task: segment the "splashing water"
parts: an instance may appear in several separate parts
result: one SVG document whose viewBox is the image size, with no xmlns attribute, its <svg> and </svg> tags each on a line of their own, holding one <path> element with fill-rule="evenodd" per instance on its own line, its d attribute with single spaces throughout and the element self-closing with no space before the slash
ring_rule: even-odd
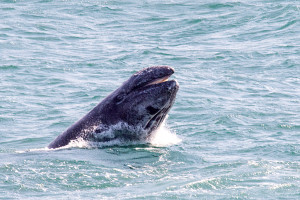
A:
<svg viewBox="0 0 300 200">
<path fill-rule="evenodd" d="M 48 147 L 33 149 L 22 151 L 17 151 L 17 153 L 21 153 L 37 151 L 45 151 L 66 149 L 75 148 L 102 148 L 112 146 L 124 146 L 144 144 L 149 144 L 155 147 L 165 147 L 177 144 L 181 142 L 181 139 L 174 133 L 169 129 L 168 129 L 164 120 L 159 128 L 152 133 L 150 137 L 146 137 L 145 131 L 143 129 L 136 127 L 131 127 L 128 125 L 123 123 L 119 123 L 113 126 L 108 130 L 103 132 L 100 134 L 93 134 L 93 140 L 86 140 L 81 137 L 75 140 L 73 140 L 67 145 L 59 148 L 53 149 L 49 149 Z M 122 138 L 117 135 L 122 133 L 127 134 L 126 137 L 129 133 L 134 138 L 138 138 L 135 136 L 139 135 L 139 139 L 127 139 L 123 136 Z M 112 139 L 108 141 L 101 141 L 101 139 L 106 139 L 108 138 Z"/>
<path fill-rule="evenodd" d="M 159 147 L 164 147 L 174 145 L 180 143 L 182 140 L 173 132 L 169 129 L 167 127 L 164 121 L 160 127 L 155 131 L 149 139 L 149 143 L 154 146 Z"/>
</svg>

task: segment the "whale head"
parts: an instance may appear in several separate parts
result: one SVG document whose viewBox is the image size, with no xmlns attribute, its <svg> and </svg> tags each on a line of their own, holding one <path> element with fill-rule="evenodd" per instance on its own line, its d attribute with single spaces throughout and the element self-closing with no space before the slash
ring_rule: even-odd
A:
<svg viewBox="0 0 300 200">
<path fill-rule="evenodd" d="M 174 72 L 173 68 L 166 66 L 155 66 L 146 68 L 134 74 L 115 91 L 104 100 L 108 102 L 103 108 L 109 115 L 105 115 L 105 118 L 102 119 L 103 124 L 110 125 L 122 122 L 127 124 L 131 127 L 139 128 L 138 130 L 142 129 L 146 134 L 148 136 L 161 125 L 174 102 L 179 86 L 176 80 L 169 80 L 169 78 Z"/>
</svg>

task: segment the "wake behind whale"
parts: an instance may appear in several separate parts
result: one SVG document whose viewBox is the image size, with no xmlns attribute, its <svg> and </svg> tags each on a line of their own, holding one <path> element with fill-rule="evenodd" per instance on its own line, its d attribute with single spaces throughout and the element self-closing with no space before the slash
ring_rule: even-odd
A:
<svg viewBox="0 0 300 200">
<path fill-rule="evenodd" d="M 146 68 L 134 74 L 120 87 L 109 95 L 87 114 L 81 119 L 71 126 L 64 132 L 57 137 L 54 141 L 49 144 L 48 148 L 52 149 L 62 147 L 80 141 L 84 143 L 86 142 L 90 144 L 94 142 L 97 144 L 113 144 L 115 142 L 146 142 L 151 140 L 165 119 L 170 109 L 174 103 L 179 86 L 176 80 L 167 80 L 174 72 L 173 68 L 166 66 L 155 66 Z"/>
</svg>

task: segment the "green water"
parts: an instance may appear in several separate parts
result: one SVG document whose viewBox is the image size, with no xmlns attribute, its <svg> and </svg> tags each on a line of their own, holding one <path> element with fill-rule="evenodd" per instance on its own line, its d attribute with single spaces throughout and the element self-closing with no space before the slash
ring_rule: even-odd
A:
<svg viewBox="0 0 300 200">
<path fill-rule="evenodd" d="M 43 0 L 2 0 L 0 4 L 0 199 L 292 199 L 300 199 L 300 5 L 298 1 L 191 1 L 157 1 L 153 0 L 131 1 L 67 0 L 63 1 Z M 136 71 L 152 65 L 168 65 L 174 67 L 176 71 L 172 77 L 180 83 L 180 89 L 166 124 L 153 143 L 96 148 L 78 143 L 71 147 L 52 151 L 45 148 L 54 138 L 86 113 Z"/>
</svg>

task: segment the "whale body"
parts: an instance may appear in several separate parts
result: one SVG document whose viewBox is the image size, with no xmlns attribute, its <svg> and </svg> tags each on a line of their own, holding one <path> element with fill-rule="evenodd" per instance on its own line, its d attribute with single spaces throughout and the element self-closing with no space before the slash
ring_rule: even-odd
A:
<svg viewBox="0 0 300 200">
<path fill-rule="evenodd" d="M 65 131 L 59 135 L 56 139 L 49 144 L 48 148 L 56 148 L 64 146 L 70 143 L 70 141 L 82 138 L 85 140 L 98 141 L 109 141 L 118 138 L 134 140 L 140 140 L 150 137 L 152 132 L 156 130 L 164 120 L 167 114 L 174 103 L 179 86 L 176 80 L 167 80 L 174 72 L 173 68 L 166 66 L 155 66 L 146 68 L 134 74 L 117 89 L 100 102 L 99 104 L 78 121 L 71 126 Z M 112 131 L 112 126 L 116 129 Z"/>
</svg>

